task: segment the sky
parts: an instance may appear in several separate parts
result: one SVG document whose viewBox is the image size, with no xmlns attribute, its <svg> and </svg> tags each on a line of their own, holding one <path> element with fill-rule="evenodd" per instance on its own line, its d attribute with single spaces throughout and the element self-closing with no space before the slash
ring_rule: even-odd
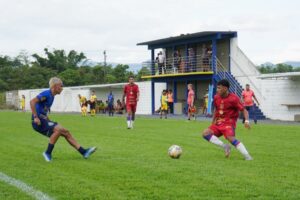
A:
<svg viewBox="0 0 300 200">
<path fill-rule="evenodd" d="M 0 0 L 0 55 L 16 56 L 22 51 L 26 51 L 29 55 L 36 53 L 43 55 L 43 50 L 46 46 L 49 50 L 57 49 L 74 50 L 84 53 L 89 59 L 99 62 L 103 62 L 103 51 L 107 50 L 107 61 L 121 63 L 139 63 L 150 59 L 150 52 L 146 46 L 136 46 L 137 43 L 175 36 L 182 34 L 206 31 L 238 31 L 238 45 L 255 64 L 261 64 L 268 61 L 274 63 L 289 61 L 300 61 L 300 11 L 300 1 L 296 0 L 253 0 L 249 1 L 237 0 L 156 0 L 147 1 L 139 0 L 28 0 Z"/>
</svg>

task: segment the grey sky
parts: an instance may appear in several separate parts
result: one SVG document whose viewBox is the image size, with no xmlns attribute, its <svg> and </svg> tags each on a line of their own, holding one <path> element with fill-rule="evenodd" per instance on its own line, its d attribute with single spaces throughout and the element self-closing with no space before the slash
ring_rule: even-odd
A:
<svg viewBox="0 0 300 200">
<path fill-rule="evenodd" d="M 153 0 L 149 1 L 135 0 L 111 0 L 107 1 L 99 0 L 5 0 L 0 0 L 0 54 L 5 55 L 16 56 L 22 49 L 32 53 L 42 53 L 45 47 L 59 49 L 83 51 L 91 59 L 97 61 L 103 61 L 102 50 L 107 49 L 109 62 L 134 63 L 145 61 L 150 58 L 150 53 L 145 46 L 136 46 L 137 43 L 181 34 L 205 31 L 238 31 L 238 39 L 240 48 L 257 64 L 267 61 L 275 63 L 294 60 L 300 61 L 300 28 L 299 24 L 300 16 L 300 1 L 292 0 L 285 1 L 273 0 L 253 0 L 249 1 L 237 0 L 186 0 L 182 1 L 166 0 Z"/>
</svg>

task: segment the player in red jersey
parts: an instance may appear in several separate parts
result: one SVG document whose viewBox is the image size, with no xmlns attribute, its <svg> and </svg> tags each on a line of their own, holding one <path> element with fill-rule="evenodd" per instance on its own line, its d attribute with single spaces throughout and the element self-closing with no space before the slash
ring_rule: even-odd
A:
<svg viewBox="0 0 300 200">
<path fill-rule="evenodd" d="M 245 119 L 246 119 L 244 124 L 246 128 L 250 128 L 248 111 L 244 107 L 241 102 L 239 97 L 234 94 L 229 92 L 230 83 L 224 79 L 217 83 L 217 93 L 214 97 L 214 103 L 215 109 L 213 117 L 212 125 L 207 128 L 203 133 L 203 137 L 208 141 L 224 149 L 226 158 L 230 153 L 230 145 L 223 143 L 218 137 L 224 135 L 225 139 L 227 139 L 231 144 L 235 146 L 238 151 L 244 156 L 245 160 L 252 160 L 252 158 L 248 152 L 245 147 L 240 141 L 235 138 L 235 133 L 236 123 L 239 116 L 239 112 L 242 111 Z"/>
<path fill-rule="evenodd" d="M 139 90 L 139 86 L 134 83 L 134 79 L 131 75 L 129 78 L 129 82 L 128 84 L 124 86 L 123 103 L 125 102 L 125 95 L 126 97 L 126 102 L 127 118 L 127 127 L 128 129 L 133 128 L 133 124 L 135 119 L 135 115 L 137 103 L 139 100 L 139 94 L 140 96 Z"/>
</svg>

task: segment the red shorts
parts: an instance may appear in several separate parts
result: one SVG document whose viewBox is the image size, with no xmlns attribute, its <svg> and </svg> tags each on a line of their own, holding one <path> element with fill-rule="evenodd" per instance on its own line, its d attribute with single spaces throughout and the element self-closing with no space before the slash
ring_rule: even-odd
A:
<svg viewBox="0 0 300 200">
<path fill-rule="evenodd" d="M 137 112 L 136 111 L 137 104 L 126 104 L 126 107 L 127 113 L 131 111 L 133 113 Z"/>
<path fill-rule="evenodd" d="M 215 136 L 219 137 L 223 135 L 224 135 L 225 139 L 226 138 L 229 136 L 235 136 L 235 129 L 233 125 L 224 124 L 218 125 L 214 124 L 209 127 L 209 128 L 213 133 Z"/>
</svg>

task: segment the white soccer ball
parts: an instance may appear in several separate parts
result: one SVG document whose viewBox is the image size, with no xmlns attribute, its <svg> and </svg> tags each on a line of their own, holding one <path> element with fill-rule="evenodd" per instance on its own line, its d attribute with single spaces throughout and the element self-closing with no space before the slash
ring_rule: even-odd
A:
<svg viewBox="0 0 300 200">
<path fill-rule="evenodd" d="M 180 146 L 176 145 L 172 145 L 168 150 L 168 155 L 172 158 L 176 159 L 180 158 L 180 157 L 182 153 L 182 148 Z"/>
</svg>

